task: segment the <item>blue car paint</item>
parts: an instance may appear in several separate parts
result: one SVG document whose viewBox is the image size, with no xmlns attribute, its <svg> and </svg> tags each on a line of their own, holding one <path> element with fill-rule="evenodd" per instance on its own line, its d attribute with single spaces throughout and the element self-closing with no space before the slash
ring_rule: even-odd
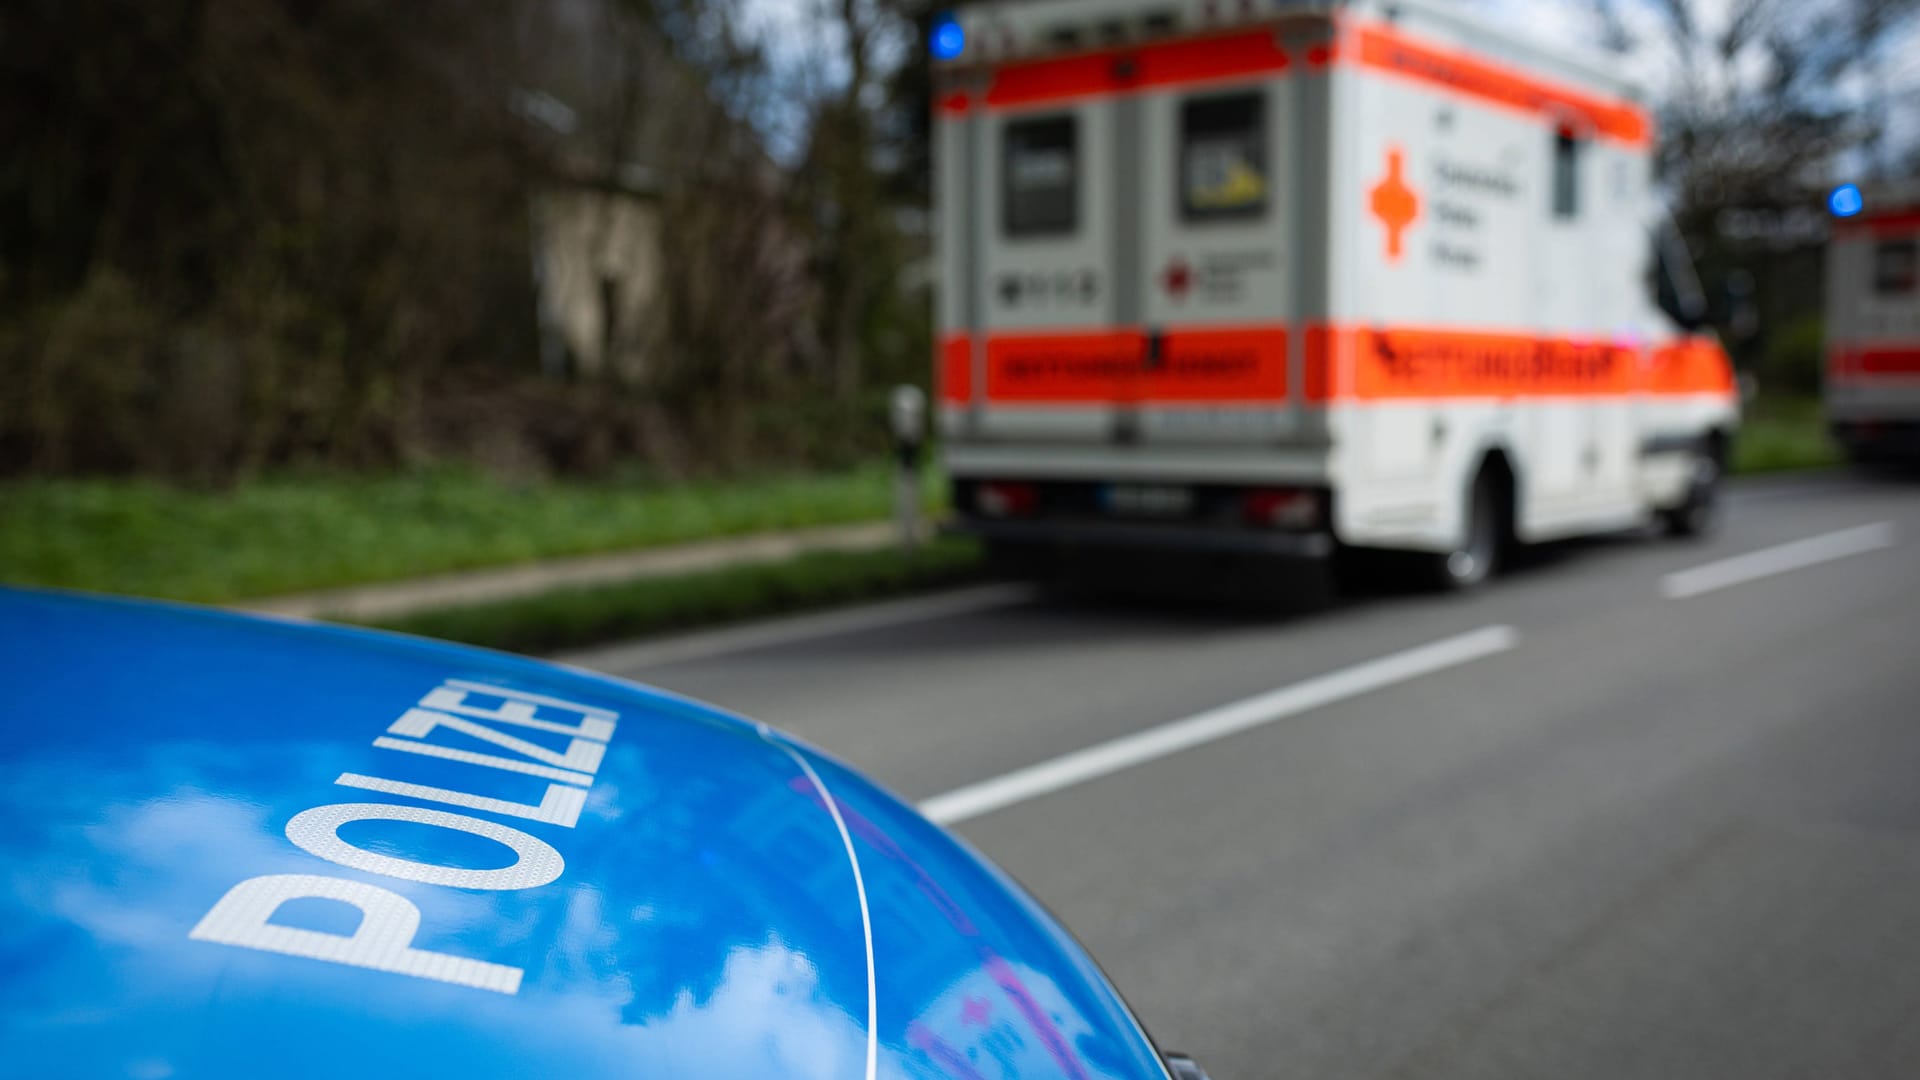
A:
<svg viewBox="0 0 1920 1080">
<path fill-rule="evenodd" d="M 666 693 L 526 659 L 373 632 L 265 620 L 168 605 L 0 589 L 0 823 L 0 1067 L 10 1075 L 92 1077 L 842 1077 L 877 1076 L 1155 1078 L 1166 1075 L 1148 1040 L 1085 953 L 1005 875 L 898 800 L 816 751 L 753 723 Z M 385 890 L 419 909 L 418 930 L 374 950 L 437 953 L 433 977 L 235 944 L 199 933 L 231 890 L 255 878 Z M 574 826 L 336 783 L 356 774 L 533 807 L 550 784 L 564 793 L 583 784 L 436 756 L 396 740 L 527 762 L 534 759 L 446 726 L 421 734 L 412 708 L 451 680 L 578 703 L 584 711 L 541 705 L 530 712 L 556 731 L 481 721 L 558 759 L 585 716 L 618 714 L 595 770 L 557 769 L 589 783 Z M 289 928 L 331 946 L 361 929 L 362 911 L 339 899 L 303 895 L 239 920 L 253 941 Z M 444 980 L 448 956 L 519 974 L 514 990 Z M 466 887 L 414 879 L 439 875 L 554 875 L 528 887 Z M 403 808 L 397 821 L 375 815 L 316 830 L 309 822 L 341 803 Z M 558 860 L 533 859 L 471 829 L 513 830 Z M 516 698 L 445 690 L 483 713 Z"/>
</svg>

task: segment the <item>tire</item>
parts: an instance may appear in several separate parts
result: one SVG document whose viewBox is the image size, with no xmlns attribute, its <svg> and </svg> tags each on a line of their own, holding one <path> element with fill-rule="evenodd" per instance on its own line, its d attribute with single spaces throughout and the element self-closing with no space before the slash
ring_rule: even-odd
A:
<svg viewBox="0 0 1920 1080">
<path fill-rule="evenodd" d="M 1502 528 L 1499 503 L 1484 471 L 1475 481 L 1471 492 L 1465 533 L 1458 544 L 1451 550 L 1429 556 L 1428 576 L 1433 586 L 1443 591 L 1467 591 L 1481 585 L 1497 571 L 1501 553 Z"/>
<path fill-rule="evenodd" d="M 1707 447 L 1695 452 L 1690 463 L 1687 495 L 1679 505 L 1659 511 L 1660 526 L 1666 535 L 1677 538 L 1698 538 L 1712 534 L 1720 520 L 1722 470 L 1718 456 Z"/>
</svg>

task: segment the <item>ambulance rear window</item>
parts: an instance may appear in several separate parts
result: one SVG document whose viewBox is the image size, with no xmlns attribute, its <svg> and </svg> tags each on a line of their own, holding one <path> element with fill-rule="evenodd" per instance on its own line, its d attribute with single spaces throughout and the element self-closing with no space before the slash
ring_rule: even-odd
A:
<svg viewBox="0 0 1920 1080">
<path fill-rule="evenodd" d="M 1074 117 L 1067 115 L 1018 120 L 1008 123 L 1004 130 L 1002 219 L 1004 232 L 1011 237 L 1030 237 L 1073 233 L 1077 225 L 1077 131 Z"/>
<path fill-rule="evenodd" d="M 1267 138 L 1264 120 L 1265 97 L 1258 91 L 1189 99 L 1181 105 L 1180 187 L 1183 216 L 1188 220 L 1259 217 L 1265 213 L 1268 199 Z"/>
<path fill-rule="evenodd" d="M 1875 290 L 1878 295 L 1907 295 L 1916 291 L 1916 285 L 1920 285 L 1920 242 L 1913 238 L 1881 241 L 1876 247 L 1874 260 Z"/>
</svg>

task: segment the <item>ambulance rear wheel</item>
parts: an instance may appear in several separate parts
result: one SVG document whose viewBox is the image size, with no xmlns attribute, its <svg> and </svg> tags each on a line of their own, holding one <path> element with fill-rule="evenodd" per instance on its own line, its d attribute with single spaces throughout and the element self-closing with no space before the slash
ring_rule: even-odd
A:
<svg viewBox="0 0 1920 1080">
<path fill-rule="evenodd" d="M 1722 470 L 1719 457 L 1711 448 L 1704 448 L 1693 456 L 1690 466 L 1687 494 L 1679 505 L 1660 511 L 1660 525 L 1667 535 L 1680 538 L 1704 537 L 1713 531 L 1720 517 L 1720 493 Z"/>
<path fill-rule="evenodd" d="M 1491 576 L 1497 567 L 1501 545 L 1500 503 L 1487 476 L 1483 473 L 1474 483 L 1467 514 L 1467 527 L 1457 546 L 1451 550 L 1431 556 L 1430 577 L 1436 586 L 1447 591 L 1463 591 L 1479 586 Z"/>
</svg>

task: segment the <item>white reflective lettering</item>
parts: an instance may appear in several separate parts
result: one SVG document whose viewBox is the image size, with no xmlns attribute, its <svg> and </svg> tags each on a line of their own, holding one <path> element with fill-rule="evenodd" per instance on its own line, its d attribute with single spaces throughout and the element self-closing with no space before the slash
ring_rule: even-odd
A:
<svg viewBox="0 0 1920 1080">
<path fill-rule="evenodd" d="M 458 716 L 417 708 L 409 710 L 388 727 L 389 734 L 424 739 L 436 727 L 445 727 L 510 750 L 523 756 L 556 767 L 590 774 L 597 771 L 605 752 L 605 744 L 585 738 L 571 738 L 564 753 L 549 749 Z"/>
<path fill-rule="evenodd" d="M 538 805 L 520 803 L 442 788 L 346 772 L 334 781 L 339 785 L 433 801 L 570 828 L 575 827 L 585 802 L 586 792 L 582 788 L 560 783 L 550 783 Z"/>
<path fill-rule="evenodd" d="M 427 708 L 482 719 L 487 719 L 560 734 L 574 735 L 605 742 L 610 739 L 614 731 L 616 714 L 610 711 L 536 694 L 461 680 L 449 680 L 420 699 L 419 704 Z M 536 717 L 536 707 L 571 711 L 583 717 L 576 726 Z M 496 708 L 484 708 L 465 703 L 469 695 L 482 695 L 502 698 L 502 703 Z"/>
<path fill-rule="evenodd" d="M 445 982 L 510 995 L 517 994 L 523 975 L 523 969 L 411 947 L 421 920 L 420 910 L 405 897 L 384 888 L 349 880 L 313 875 L 286 874 L 257 877 L 241 882 L 228 891 L 189 933 L 192 939 L 283 954 Z M 346 903 L 358 909 L 362 920 L 351 935 L 341 935 L 274 925 L 269 921 L 284 902 L 302 898 L 318 898 Z"/>
<path fill-rule="evenodd" d="M 371 873 L 431 884 L 473 889 L 510 890 L 544 886 L 561 876 L 565 861 L 551 845 L 523 831 L 483 819 L 431 809 L 386 804 L 346 803 L 311 808 L 292 817 L 285 830 L 291 842 L 312 854 L 332 862 Z M 493 840 L 515 851 L 516 861 L 505 868 L 478 870 L 444 866 L 372 852 L 347 843 L 338 836 L 339 826 L 360 820 L 386 820 L 412 822 L 461 831 Z"/>
<path fill-rule="evenodd" d="M 408 739 L 399 739 L 382 736 L 372 741 L 375 747 L 456 761 L 585 786 L 592 786 L 593 777 L 584 773 L 565 770 L 521 760 L 501 757 Z"/>
</svg>

